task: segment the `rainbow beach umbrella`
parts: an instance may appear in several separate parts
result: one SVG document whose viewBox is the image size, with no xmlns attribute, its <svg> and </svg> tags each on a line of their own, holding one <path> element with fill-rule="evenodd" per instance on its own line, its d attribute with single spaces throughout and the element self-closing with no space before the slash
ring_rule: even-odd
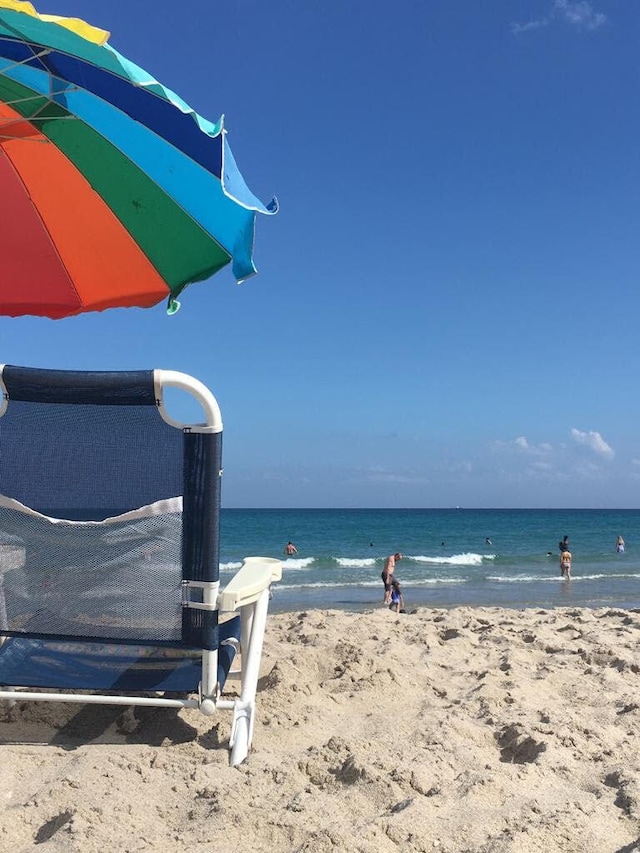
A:
<svg viewBox="0 0 640 853">
<path fill-rule="evenodd" d="M 182 99 L 108 45 L 109 33 L 78 19 L 39 14 L 26 0 L 0 0 L 0 314 L 14 316 L 29 314 L 59 318 L 93 310 L 127 306 L 149 307 L 167 298 L 170 312 L 177 309 L 176 298 L 188 284 L 207 279 L 230 263 L 237 282 L 254 275 L 253 248 L 256 213 L 271 214 L 278 210 L 275 198 L 266 207 L 250 191 L 239 172 L 227 142 L 222 118 L 214 124 L 198 115 Z"/>
</svg>

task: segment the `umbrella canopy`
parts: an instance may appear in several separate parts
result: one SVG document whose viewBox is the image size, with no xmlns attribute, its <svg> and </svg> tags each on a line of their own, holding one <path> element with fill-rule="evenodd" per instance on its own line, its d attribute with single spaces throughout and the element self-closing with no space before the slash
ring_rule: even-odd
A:
<svg viewBox="0 0 640 853">
<path fill-rule="evenodd" d="M 253 245 L 256 213 L 276 213 L 276 199 L 265 206 L 248 190 L 228 146 L 222 118 L 216 124 L 202 118 L 174 93 L 107 44 L 109 34 L 80 20 L 40 14 L 25 0 L 0 0 L 0 315 L 36 314 L 56 318 L 123 305 L 147 307 L 169 298 L 169 311 L 176 310 L 176 296 L 190 283 L 207 279 L 229 263 L 238 282 L 254 274 Z"/>
</svg>

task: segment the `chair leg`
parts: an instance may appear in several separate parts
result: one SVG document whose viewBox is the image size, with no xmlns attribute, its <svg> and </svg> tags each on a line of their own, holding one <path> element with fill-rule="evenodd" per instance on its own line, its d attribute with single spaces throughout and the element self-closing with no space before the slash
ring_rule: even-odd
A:
<svg viewBox="0 0 640 853">
<path fill-rule="evenodd" d="M 235 766 L 239 765 L 247 758 L 250 745 L 250 737 L 249 733 L 252 721 L 249 718 L 253 716 L 254 709 L 242 708 L 238 702 L 233 712 L 232 730 L 230 740 L 230 765 Z"/>
<path fill-rule="evenodd" d="M 243 630 L 241 652 L 242 660 L 241 695 L 234 707 L 231 736 L 230 740 L 231 756 L 230 762 L 233 767 L 246 759 L 252 742 L 255 713 L 255 702 L 267 615 L 269 598 L 269 590 L 265 589 L 254 604 L 241 608 L 241 617 L 243 625 L 251 626 L 247 632 Z"/>
</svg>

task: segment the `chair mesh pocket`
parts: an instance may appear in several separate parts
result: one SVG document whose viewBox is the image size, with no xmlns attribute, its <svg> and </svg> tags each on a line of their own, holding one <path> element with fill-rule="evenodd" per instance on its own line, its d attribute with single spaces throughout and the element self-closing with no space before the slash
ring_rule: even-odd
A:
<svg viewBox="0 0 640 853">
<path fill-rule="evenodd" d="M 83 522 L 54 519 L 31 510 L 13 500 L 0 497 L 0 629 L 5 635 L 25 634 L 48 637 L 109 640 L 113 642 L 180 645 L 182 628 L 181 581 L 181 499 L 166 500 L 102 521 Z"/>
</svg>

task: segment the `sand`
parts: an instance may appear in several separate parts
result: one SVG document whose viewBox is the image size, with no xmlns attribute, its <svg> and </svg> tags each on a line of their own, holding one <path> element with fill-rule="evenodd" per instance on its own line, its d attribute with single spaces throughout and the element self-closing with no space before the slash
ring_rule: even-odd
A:
<svg viewBox="0 0 640 853">
<path fill-rule="evenodd" d="M 173 711 L 22 703 L 1 724 L 0 851 L 54 853 L 109 851 L 271 851 L 363 851 L 446 851 L 450 853 L 517 853 L 564 851 L 623 853 L 640 850 L 640 611 L 572 609 L 511 611 L 497 608 L 422 609 L 400 616 L 382 608 L 365 614 L 316 611 L 269 616 L 254 744 L 249 761 L 237 769 L 228 767 L 229 713 L 208 720 L 195 711 Z"/>
</svg>

